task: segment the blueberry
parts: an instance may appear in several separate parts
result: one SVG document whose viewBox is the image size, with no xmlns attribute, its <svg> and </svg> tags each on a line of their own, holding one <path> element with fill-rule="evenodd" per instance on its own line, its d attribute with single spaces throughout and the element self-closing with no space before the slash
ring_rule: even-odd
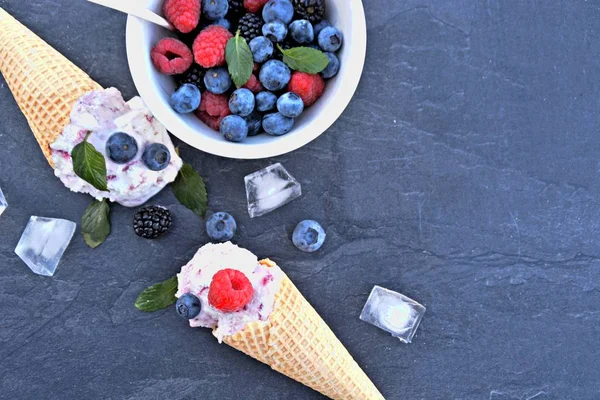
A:
<svg viewBox="0 0 600 400">
<path fill-rule="evenodd" d="M 249 46 L 253 55 L 254 62 L 260 63 L 264 62 L 268 59 L 272 57 L 274 50 L 273 42 L 264 36 L 258 36 L 250 41 Z"/>
<path fill-rule="evenodd" d="M 160 143 L 152 143 L 146 147 L 142 156 L 142 159 L 148 168 L 153 171 L 159 171 L 164 169 L 168 166 L 171 157 L 169 149 L 164 145 Z"/>
<path fill-rule="evenodd" d="M 256 109 L 260 112 L 264 112 L 269 111 L 275 109 L 276 104 L 277 100 L 277 96 L 270 92 L 266 91 L 262 91 L 256 95 L 255 102 L 256 100 Z"/>
<path fill-rule="evenodd" d="M 292 237 L 293 244 L 300 250 L 306 252 L 316 252 L 323 244 L 326 237 L 326 233 L 320 224 L 313 220 L 304 220 L 297 225 L 293 232 Z"/>
<path fill-rule="evenodd" d="M 212 25 L 218 25 L 222 26 L 228 30 L 230 30 L 231 32 L 232 25 L 230 21 L 227 19 L 223 18 L 213 23 L 215 24 Z"/>
<path fill-rule="evenodd" d="M 322 77 L 326 79 L 327 79 L 331 78 L 337 74 L 340 68 L 340 62 L 338 58 L 335 54 L 330 52 L 326 52 L 325 55 L 327 56 L 328 60 L 329 61 L 327 66 L 321 73 Z"/>
<path fill-rule="evenodd" d="M 296 20 L 289 26 L 289 30 L 292 37 L 297 43 L 311 43 L 314 39 L 314 30 L 312 24 L 307 20 Z"/>
<path fill-rule="evenodd" d="M 198 297 L 190 293 L 185 293 L 177 300 L 176 304 L 176 308 L 177 314 L 183 318 L 188 319 L 192 319 L 199 315 L 201 310 L 201 303 Z"/>
<path fill-rule="evenodd" d="M 285 134 L 289 132 L 293 127 L 295 120 L 294 118 L 285 117 L 280 113 L 273 113 L 264 116 L 262 124 L 265 131 L 269 134 L 275 136 L 280 136 Z"/>
<path fill-rule="evenodd" d="M 260 81 L 265 88 L 272 91 L 282 90 L 288 83 L 291 77 L 291 71 L 283 62 L 276 60 L 270 60 L 263 65 L 260 71 L 259 76 Z"/>
<path fill-rule="evenodd" d="M 232 86 L 232 81 L 228 71 L 226 68 L 218 67 L 220 68 L 212 68 L 207 71 L 204 77 L 204 82 L 206 87 L 209 92 L 216 94 L 222 94 L 226 92 Z"/>
<path fill-rule="evenodd" d="M 138 146 L 136 140 L 131 136 L 122 132 L 116 132 L 108 140 L 106 144 L 106 151 L 110 159 L 117 164 L 123 164 L 132 160 L 136 155 L 138 151 Z"/>
<path fill-rule="evenodd" d="M 334 27 L 329 26 L 322 29 L 318 36 L 318 41 L 319 45 L 323 51 L 330 52 L 334 52 L 340 49 L 343 41 L 343 35 L 339 30 Z"/>
<path fill-rule="evenodd" d="M 288 28 L 283 22 L 279 21 L 273 21 L 263 25 L 262 30 L 263 35 L 273 42 L 277 43 L 283 41 L 286 37 L 288 32 Z"/>
<path fill-rule="evenodd" d="M 278 99 L 277 104 L 277 109 L 283 116 L 291 118 L 295 118 L 301 115 L 304 109 L 304 104 L 301 98 L 297 94 L 292 92 L 289 92 L 284 94 Z"/>
<path fill-rule="evenodd" d="M 313 26 L 314 34 L 317 38 L 322 29 L 331 25 L 328 21 L 324 20 L 321 21 Z"/>
<path fill-rule="evenodd" d="M 225 242 L 231 240 L 235 234 L 237 229 L 237 225 L 235 219 L 229 214 L 225 212 L 217 212 L 208 219 L 206 223 L 206 230 L 208 235 L 212 240 L 221 242 Z"/>
<path fill-rule="evenodd" d="M 243 140 L 247 137 L 248 133 L 248 126 L 246 122 L 242 117 L 235 115 L 229 115 L 222 120 L 220 130 L 221 134 L 223 134 L 226 140 L 233 142 L 239 142 Z"/>
<path fill-rule="evenodd" d="M 171 107 L 177 112 L 181 114 L 189 113 L 195 111 L 199 107 L 201 100 L 201 93 L 198 87 L 192 84 L 184 84 L 172 94 L 170 102 Z"/>
<path fill-rule="evenodd" d="M 255 105 L 255 101 L 254 94 L 250 90 L 245 88 L 241 88 L 234 91 L 229 99 L 229 108 L 232 113 L 244 117 L 249 115 L 254 109 Z"/>
<path fill-rule="evenodd" d="M 272 22 L 277 20 L 281 21 L 286 24 L 290 23 L 293 17 L 294 13 L 294 8 L 290 0 L 270 0 L 264 7 L 262 13 L 263 18 L 266 23 Z"/>
<path fill-rule="evenodd" d="M 228 0 L 202 0 L 202 10 L 204 14 L 208 19 L 216 21 L 224 18 L 227 13 L 229 9 L 229 4 Z"/>
<path fill-rule="evenodd" d="M 254 136 L 260 133 L 262 128 L 262 115 L 255 111 L 249 115 L 244 118 L 248 126 L 248 136 Z"/>
</svg>

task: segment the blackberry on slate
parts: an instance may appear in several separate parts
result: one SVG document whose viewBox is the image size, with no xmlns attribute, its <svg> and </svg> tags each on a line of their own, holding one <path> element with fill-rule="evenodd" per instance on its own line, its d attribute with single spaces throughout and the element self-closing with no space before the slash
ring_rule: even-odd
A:
<svg viewBox="0 0 600 400">
<path fill-rule="evenodd" d="M 325 0 L 292 0 L 296 14 L 303 19 L 307 19 L 312 23 L 316 23 L 320 21 L 324 18 L 325 14 Z"/>
<path fill-rule="evenodd" d="M 197 64 L 193 64 L 186 72 L 176 77 L 177 81 L 179 87 L 185 84 L 192 84 L 196 86 L 201 91 L 205 91 L 204 81 L 204 77 L 206 72 L 207 71 Z"/>
<path fill-rule="evenodd" d="M 239 21 L 238 29 L 240 30 L 240 35 L 245 38 L 248 42 L 258 36 L 262 36 L 262 27 L 264 22 L 260 16 L 256 14 L 250 13 L 246 13 Z"/>
<path fill-rule="evenodd" d="M 139 236 L 148 239 L 152 239 L 157 238 L 167 232 L 172 222 L 171 213 L 169 210 L 161 206 L 147 206 L 140 209 L 135 215 L 133 221 L 134 232 Z"/>
</svg>

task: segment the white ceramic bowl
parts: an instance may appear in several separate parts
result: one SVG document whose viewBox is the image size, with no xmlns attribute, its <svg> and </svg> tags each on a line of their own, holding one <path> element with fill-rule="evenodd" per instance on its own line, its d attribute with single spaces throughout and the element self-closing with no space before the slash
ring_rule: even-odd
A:
<svg viewBox="0 0 600 400">
<path fill-rule="evenodd" d="M 361 0 L 327 0 L 328 12 L 328 20 L 344 34 L 344 43 L 338 55 L 341 62 L 341 69 L 337 76 L 328 81 L 324 95 L 298 119 L 292 131 L 285 135 L 277 137 L 264 134 L 248 138 L 242 143 L 227 142 L 221 135 L 205 125 L 192 114 L 180 115 L 172 110 L 169 104 L 170 95 L 176 89 L 173 77 L 163 75 L 154 68 L 150 58 L 151 49 L 161 38 L 175 35 L 160 27 L 132 16 L 128 17 L 126 37 L 127 55 L 132 76 L 138 91 L 152 112 L 166 127 L 172 134 L 192 146 L 209 153 L 229 158 L 244 159 L 256 159 L 272 157 L 290 152 L 303 146 L 316 138 L 328 129 L 342 113 L 350 101 L 358 85 L 364 64 L 366 49 L 366 25 L 364 11 Z M 144 0 L 149 8 L 159 13 L 163 0 Z"/>
</svg>

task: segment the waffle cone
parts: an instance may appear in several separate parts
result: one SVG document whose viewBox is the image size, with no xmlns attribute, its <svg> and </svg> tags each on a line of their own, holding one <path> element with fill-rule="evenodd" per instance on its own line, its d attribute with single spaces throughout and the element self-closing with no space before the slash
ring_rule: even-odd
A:
<svg viewBox="0 0 600 400">
<path fill-rule="evenodd" d="M 53 167 L 50 146 L 62 132 L 65 126 L 69 123 L 71 109 L 76 100 L 87 92 L 102 88 L 79 68 L 0 7 L 0 71 L 6 81 L 49 163 Z"/>
<path fill-rule="evenodd" d="M 299 291 L 288 277 L 284 276 L 280 289 L 276 296 L 274 309 L 267 321 L 259 321 L 248 324 L 245 329 L 233 335 L 222 338 L 225 343 L 270 366 L 275 370 L 335 400 L 380 400 L 385 399 L 328 326 Z M 261 263 L 274 266 L 268 259 Z"/>
</svg>

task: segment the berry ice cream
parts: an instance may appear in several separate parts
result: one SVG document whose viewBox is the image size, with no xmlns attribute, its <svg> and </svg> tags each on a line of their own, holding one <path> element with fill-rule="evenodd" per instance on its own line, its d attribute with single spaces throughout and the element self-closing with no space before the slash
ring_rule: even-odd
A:
<svg viewBox="0 0 600 400">
<path fill-rule="evenodd" d="M 228 242 L 221 244 L 208 244 L 200 248 L 192 260 L 182 268 L 178 276 L 178 289 L 176 297 L 185 300 L 192 295 L 201 301 L 200 312 L 189 320 L 190 326 L 212 328 L 214 334 L 220 342 L 224 336 L 229 336 L 245 328 L 248 323 L 256 321 L 266 321 L 273 310 L 276 294 L 279 290 L 284 273 L 277 266 L 259 262 L 256 256 L 249 251 Z"/>
<path fill-rule="evenodd" d="M 137 96 L 126 103 L 117 89 L 112 88 L 104 90 L 98 90 L 87 93 L 74 104 L 71 113 L 71 120 L 57 140 L 51 145 L 52 157 L 55 167 L 55 175 L 61 179 L 65 186 L 75 192 L 87 193 L 99 200 L 105 198 L 128 207 L 141 205 L 175 179 L 183 163 L 177 154 L 165 127 L 154 118 L 141 99 Z M 108 192 L 98 190 L 75 174 L 71 154 L 74 147 L 83 141 L 89 132 L 88 142 L 104 155 L 107 169 L 107 180 Z"/>
</svg>

